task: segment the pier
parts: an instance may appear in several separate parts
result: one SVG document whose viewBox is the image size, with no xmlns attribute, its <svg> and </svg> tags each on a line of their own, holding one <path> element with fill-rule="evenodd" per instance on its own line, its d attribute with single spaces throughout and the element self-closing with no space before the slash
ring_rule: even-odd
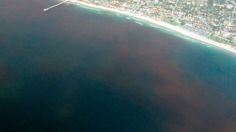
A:
<svg viewBox="0 0 236 132">
<path fill-rule="evenodd" d="M 45 12 L 49 11 L 50 10 L 63 4 L 69 1 L 70 0 L 65 0 L 57 4 L 44 9 L 42 10 Z"/>
</svg>

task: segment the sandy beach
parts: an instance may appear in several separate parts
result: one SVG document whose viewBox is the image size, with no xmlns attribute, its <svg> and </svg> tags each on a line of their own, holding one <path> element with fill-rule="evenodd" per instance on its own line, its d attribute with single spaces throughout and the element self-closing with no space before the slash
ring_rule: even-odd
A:
<svg viewBox="0 0 236 132">
<path fill-rule="evenodd" d="M 235 49 L 229 45 L 221 43 L 216 42 L 205 37 L 201 36 L 197 34 L 184 29 L 179 27 L 177 27 L 165 22 L 156 20 L 143 16 L 131 13 L 127 11 L 122 11 L 118 9 L 101 6 L 84 2 L 83 1 L 75 0 L 69 0 L 70 3 L 78 5 L 85 6 L 97 9 L 108 11 L 121 14 L 122 15 L 129 16 L 134 18 L 143 20 L 151 24 L 153 24 L 163 28 L 166 29 L 179 33 L 184 36 L 190 37 L 191 38 L 200 41 L 204 44 L 212 45 L 236 54 L 236 49 Z"/>
</svg>

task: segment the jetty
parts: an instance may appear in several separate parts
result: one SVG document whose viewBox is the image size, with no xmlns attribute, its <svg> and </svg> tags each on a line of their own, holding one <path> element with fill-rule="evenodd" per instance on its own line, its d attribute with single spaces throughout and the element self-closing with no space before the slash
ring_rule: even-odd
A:
<svg viewBox="0 0 236 132">
<path fill-rule="evenodd" d="M 65 0 L 57 4 L 44 9 L 42 10 L 45 12 L 49 11 L 50 10 L 63 4 L 69 1 L 70 0 Z"/>
</svg>

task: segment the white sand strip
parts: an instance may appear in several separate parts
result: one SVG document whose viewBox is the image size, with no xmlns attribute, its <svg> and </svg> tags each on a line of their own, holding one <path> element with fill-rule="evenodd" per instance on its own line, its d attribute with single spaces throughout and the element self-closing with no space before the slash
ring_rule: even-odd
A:
<svg viewBox="0 0 236 132">
<path fill-rule="evenodd" d="M 85 1 L 75 0 L 69 0 L 70 3 L 83 6 L 87 6 L 92 8 L 99 9 L 112 12 L 118 13 L 124 15 L 129 16 L 146 21 L 152 24 L 154 24 L 161 27 L 168 29 L 172 31 L 174 31 L 181 34 L 181 35 L 186 36 L 199 41 L 203 42 L 205 44 L 209 44 L 218 47 L 222 49 L 224 49 L 233 53 L 236 53 L 236 49 L 235 49 L 231 46 L 226 44 L 220 43 L 209 39 L 203 36 L 201 36 L 197 34 L 184 29 L 170 24 L 162 21 L 155 20 L 150 18 L 135 14 L 131 13 L 127 11 L 122 11 L 118 9 L 106 7 L 89 3 L 83 2 Z"/>
</svg>

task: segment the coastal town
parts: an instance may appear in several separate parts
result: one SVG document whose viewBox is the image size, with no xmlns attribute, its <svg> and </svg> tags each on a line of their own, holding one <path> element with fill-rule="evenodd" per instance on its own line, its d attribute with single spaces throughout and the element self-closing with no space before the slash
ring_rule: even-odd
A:
<svg viewBox="0 0 236 132">
<path fill-rule="evenodd" d="M 235 49 L 236 49 L 236 2 L 233 0 L 75 0 L 104 7 L 117 9 L 121 11 L 125 11 L 128 12 L 153 19 L 153 20 L 162 21 L 169 24 L 186 30 L 194 33 L 200 36 L 205 37 L 210 40 L 219 43 L 229 45 Z"/>
</svg>

